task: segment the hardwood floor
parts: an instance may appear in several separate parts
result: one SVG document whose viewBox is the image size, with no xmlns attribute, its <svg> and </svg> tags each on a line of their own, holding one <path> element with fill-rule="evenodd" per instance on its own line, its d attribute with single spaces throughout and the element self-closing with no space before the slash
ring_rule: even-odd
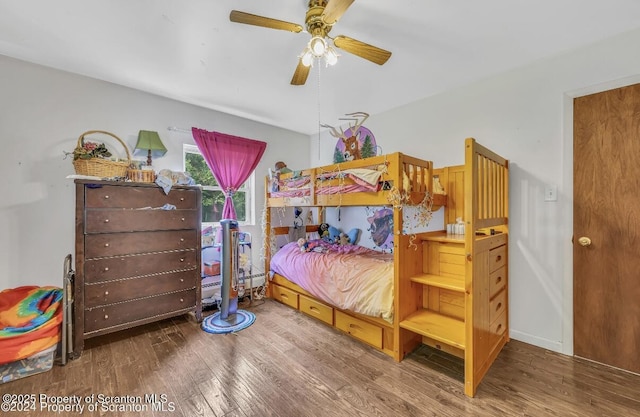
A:
<svg viewBox="0 0 640 417">
<path fill-rule="evenodd" d="M 509 342 L 481 384 L 475 398 L 466 398 L 463 393 L 461 361 L 426 347 L 420 348 L 399 364 L 389 357 L 303 314 L 273 301 L 268 301 L 245 308 L 254 312 L 258 318 L 252 326 L 235 334 L 217 335 L 206 333 L 190 317 L 180 317 L 98 338 L 87 340 L 82 357 L 44 373 L 0 385 L 0 393 L 64 396 L 102 396 L 113 399 L 124 396 L 165 395 L 164 411 L 154 410 L 146 403 L 137 404 L 140 411 L 118 411 L 118 407 L 91 412 L 85 408 L 81 415 L 112 416 L 148 415 L 240 417 L 259 416 L 368 416 L 640 416 L 640 376 L 554 353 L 516 341 Z M 18 414 L 40 416 L 81 414 L 76 412 L 57 413 L 41 411 L 39 402 L 37 412 Z M 133 409 L 131 398 L 123 400 Z"/>
</svg>

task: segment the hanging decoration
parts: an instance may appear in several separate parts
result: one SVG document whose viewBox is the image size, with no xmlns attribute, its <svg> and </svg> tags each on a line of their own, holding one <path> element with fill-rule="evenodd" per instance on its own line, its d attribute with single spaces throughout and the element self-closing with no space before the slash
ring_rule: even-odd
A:
<svg viewBox="0 0 640 417">
<path fill-rule="evenodd" d="M 338 120 L 349 120 L 355 122 L 345 130 L 339 130 L 333 126 L 326 124 L 320 126 L 330 129 L 331 135 L 338 139 L 335 147 L 333 161 L 335 163 L 357 160 L 376 156 L 377 150 L 377 145 L 373 133 L 367 128 L 362 125 L 369 116 L 369 114 L 364 112 L 356 112 L 347 114 L 348 118 L 341 118 Z"/>
<path fill-rule="evenodd" d="M 384 251 L 393 252 L 393 238 L 394 240 L 393 231 L 394 227 L 393 218 L 393 210 L 388 207 L 378 209 L 374 209 L 371 216 L 366 218 L 370 225 L 367 230 L 371 232 L 371 238 L 375 246 Z"/>
</svg>

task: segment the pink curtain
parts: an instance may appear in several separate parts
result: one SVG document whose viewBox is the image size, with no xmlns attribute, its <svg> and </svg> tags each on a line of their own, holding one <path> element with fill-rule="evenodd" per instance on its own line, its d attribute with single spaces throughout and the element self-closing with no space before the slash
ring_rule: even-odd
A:
<svg viewBox="0 0 640 417">
<path fill-rule="evenodd" d="M 192 132 L 195 142 L 218 183 L 225 192 L 225 200 L 222 217 L 224 219 L 237 219 L 232 197 L 234 192 L 246 181 L 257 166 L 266 148 L 266 142 L 239 137 L 217 132 L 211 132 L 193 127 Z"/>
</svg>

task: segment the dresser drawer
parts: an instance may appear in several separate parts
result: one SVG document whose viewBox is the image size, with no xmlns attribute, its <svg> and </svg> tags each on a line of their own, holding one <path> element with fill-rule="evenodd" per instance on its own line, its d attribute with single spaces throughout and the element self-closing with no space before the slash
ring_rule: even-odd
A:
<svg viewBox="0 0 640 417">
<path fill-rule="evenodd" d="M 105 185 L 95 188 L 85 187 L 85 206 L 88 208 L 124 208 L 161 207 L 165 204 L 172 204 L 178 209 L 189 209 L 197 206 L 197 190 L 193 189 L 185 189 L 173 188 L 167 196 L 159 186 L 128 186 Z"/>
<path fill-rule="evenodd" d="M 502 245 L 489 251 L 489 271 L 492 272 L 497 270 L 502 267 L 506 265 L 506 245 Z"/>
<path fill-rule="evenodd" d="M 191 249 L 199 250 L 200 246 L 199 242 L 200 234 L 199 230 L 162 231 L 156 232 L 121 233 L 85 235 L 85 259 L 103 257 L 116 256 L 126 254 L 137 254 L 164 251 Z"/>
<path fill-rule="evenodd" d="M 336 310 L 335 313 L 335 327 L 373 346 L 382 349 L 382 337 L 383 333 L 382 328 L 370 323 L 348 315 Z"/>
<path fill-rule="evenodd" d="M 490 302 L 490 323 L 492 323 L 505 311 L 507 306 L 506 291 L 500 291 Z"/>
<path fill-rule="evenodd" d="M 303 295 L 299 295 L 299 310 L 309 315 L 330 325 L 333 325 L 333 308 L 313 299 L 307 297 Z"/>
<path fill-rule="evenodd" d="M 190 308 L 195 308 L 196 304 L 196 289 L 179 292 L 166 294 L 153 297 L 140 299 L 94 308 L 86 308 L 84 312 L 84 333 L 86 334 L 107 328 L 150 318 L 151 317 Z"/>
<path fill-rule="evenodd" d="M 489 337 L 491 350 L 495 345 L 504 335 L 507 329 L 507 312 L 503 311 L 501 315 L 497 317 L 495 321 L 491 323 L 490 328 L 490 333 Z"/>
<path fill-rule="evenodd" d="M 506 265 L 489 274 L 490 295 L 490 299 L 501 290 L 505 285 L 507 281 L 507 275 Z"/>
<path fill-rule="evenodd" d="M 85 308 L 91 308 L 99 306 L 172 292 L 183 290 L 192 289 L 200 284 L 197 270 L 183 271 L 150 276 L 112 281 L 85 285 L 84 292 Z"/>
<path fill-rule="evenodd" d="M 276 300 L 293 308 L 298 309 L 298 294 L 295 292 L 286 288 L 276 285 L 271 285 L 271 291 L 272 297 Z"/>
<path fill-rule="evenodd" d="M 94 259 L 86 260 L 85 265 L 84 278 L 86 283 L 91 283 L 107 281 L 118 279 L 135 277 L 170 271 L 189 270 L 197 269 L 198 264 L 196 250 L 184 250 L 182 251 L 165 252 Z"/>
<path fill-rule="evenodd" d="M 199 226 L 199 212 L 196 210 L 159 210 L 143 209 L 139 210 L 131 209 L 88 209 L 85 213 L 85 233 L 135 232 L 140 231 L 193 229 Z"/>
</svg>

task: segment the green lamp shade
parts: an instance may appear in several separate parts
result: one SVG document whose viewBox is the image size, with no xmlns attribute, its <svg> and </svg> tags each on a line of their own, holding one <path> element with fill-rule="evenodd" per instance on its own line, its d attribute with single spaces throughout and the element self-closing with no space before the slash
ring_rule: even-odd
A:
<svg viewBox="0 0 640 417">
<path fill-rule="evenodd" d="M 154 131 L 148 131 L 143 130 L 139 131 L 138 140 L 134 152 L 134 156 L 147 155 L 147 165 L 151 166 L 152 157 L 157 157 L 164 156 L 167 151 L 160 138 L 158 133 Z"/>
</svg>

